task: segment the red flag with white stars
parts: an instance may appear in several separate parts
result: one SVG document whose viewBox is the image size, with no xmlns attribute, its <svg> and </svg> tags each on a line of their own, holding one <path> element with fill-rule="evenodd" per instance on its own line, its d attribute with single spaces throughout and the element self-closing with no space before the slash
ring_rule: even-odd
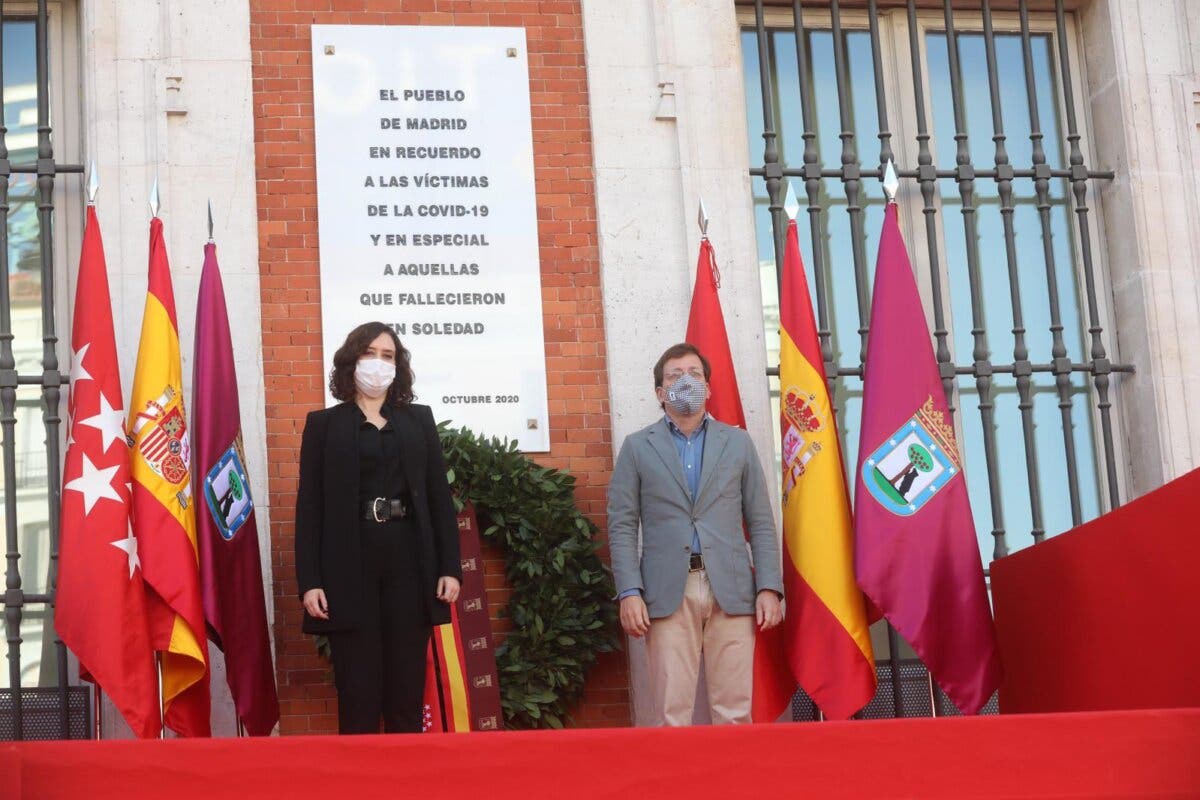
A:
<svg viewBox="0 0 1200 800">
<path fill-rule="evenodd" d="M 79 268 L 71 339 L 72 357 L 69 402 L 69 439 L 65 459 L 61 505 L 59 573 L 55 623 L 60 637 L 79 659 L 82 673 L 107 693 L 135 734 L 144 738 L 157 737 L 161 727 L 154 653 L 149 638 L 144 585 L 137 545 L 130 528 L 130 466 L 121 387 L 103 245 L 94 207 L 89 206 Z"/>
</svg>

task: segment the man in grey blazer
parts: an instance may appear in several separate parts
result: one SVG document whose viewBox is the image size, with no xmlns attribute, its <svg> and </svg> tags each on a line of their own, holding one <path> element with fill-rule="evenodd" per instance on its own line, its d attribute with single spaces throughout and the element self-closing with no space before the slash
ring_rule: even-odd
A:
<svg viewBox="0 0 1200 800">
<path fill-rule="evenodd" d="M 624 439 L 608 489 L 609 542 L 623 628 L 632 637 L 646 636 L 654 703 L 662 725 L 691 725 L 701 659 L 704 664 L 711 716 L 716 723 L 750 723 L 755 623 L 764 631 L 782 622 L 782 581 L 778 539 L 765 481 L 753 443 L 745 431 L 714 420 L 706 413 L 711 366 L 695 346 L 684 342 L 670 347 L 654 367 L 655 392 L 666 416 Z M 748 553 L 743 526 L 749 531 L 754 570 Z M 638 545 L 639 522 L 643 538 L 640 556 Z"/>
</svg>

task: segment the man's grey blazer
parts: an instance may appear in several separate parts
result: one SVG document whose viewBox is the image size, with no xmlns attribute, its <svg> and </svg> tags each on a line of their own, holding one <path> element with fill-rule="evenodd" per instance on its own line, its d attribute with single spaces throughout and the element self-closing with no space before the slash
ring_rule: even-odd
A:
<svg viewBox="0 0 1200 800">
<path fill-rule="evenodd" d="M 778 540 L 765 481 L 752 440 L 744 430 L 708 419 L 700 480 L 695 502 L 690 496 L 680 457 L 665 418 L 627 437 L 620 450 L 608 490 L 608 521 L 610 554 L 618 593 L 641 588 L 651 618 L 669 617 L 681 604 L 687 579 L 694 526 L 700 539 L 705 567 L 717 604 L 727 613 L 737 615 L 754 614 L 756 592 L 768 589 L 783 593 Z M 743 531 L 743 520 L 748 531 L 756 570 L 752 572 Z M 638 543 L 639 521 L 642 529 L 642 552 L 639 560 Z"/>
</svg>

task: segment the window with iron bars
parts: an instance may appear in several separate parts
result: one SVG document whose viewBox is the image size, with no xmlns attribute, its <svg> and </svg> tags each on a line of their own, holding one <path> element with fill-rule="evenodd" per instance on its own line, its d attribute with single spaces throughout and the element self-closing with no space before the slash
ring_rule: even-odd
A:
<svg viewBox="0 0 1200 800">
<path fill-rule="evenodd" d="M 752 180 L 769 364 L 778 365 L 778 283 L 787 217 L 783 208 L 789 184 L 800 205 L 796 220 L 847 460 L 856 457 L 871 286 L 885 200 L 881 185 L 883 165 L 892 158 L 901 177 L 901 225 L 918 280 L 945 388 L 956 418 L 983 564 L 1084 522 L 1119 504 L 1122 460 L 1112 412 L 1114 373 L 1132 372 L 1132 366 L 1114 362 L 1108 330 L 1108 301 L 1102 253 L 1093 246 L 1101 222 L 1094 185 L 1114 176 L 1088 167 L 1087 114 L 1076 98 L 1086 97 L 1076 22 L 1062 0 L 1021 0 L 998 11 L 991 2 L 812 2 L 739 2 Z M 913 688 L 911 653 L 887 630 L 890 664 L 881 664 L 881 696 L 864 712 L 871 717 L 955 712 L 931 683 Z M 773 405 L 778 414 L 778 369 L 769 369 Z M 800 717 L 812 712 L 801 695 L 793 708 Z"/>
<path fill-rule="evenodd" d="M 53 606 L 58 548 L 59 485 L 64 428 L 60 415 L 66 400 L 66 371 L 59 339 L 59 321 L 66 318 L 66 253 L 78 250 L 79 213 L 56 216 L 55 208 L 64 208 L 66 175 L 83 173 L 82 165 L 58 163 L 56 154 L 78 148 L 78 109 L 67 107 L 67 98 L 77 99 L 78 51 L 65 31 L 75 31 L 76 4 L 57 0 L 0 3 L 0 232 L 4 237 L 0 250 L 5 280 L 0 281 L 0 435 L 3 444 L 0 471 L 0 505 L 4 513 L 4 608 L 6 669 L 0 670 L 0 739 L 87 738 L 90 734 L 90 693 L 77 684 L 77 668 L 53 628 Z"/>
</svg>

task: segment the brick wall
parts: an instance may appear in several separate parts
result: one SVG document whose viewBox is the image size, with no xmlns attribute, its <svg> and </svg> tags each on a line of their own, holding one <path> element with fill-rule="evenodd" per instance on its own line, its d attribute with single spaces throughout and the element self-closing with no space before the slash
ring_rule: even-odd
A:
<svg viewBox="0 0 1200 800">
<path fill-rule="evenodd" d="M 311 638 L 301 633 L 292 547 L 299 444 L 305 413 L 322 405 L 326 362 L 322 362 L 314 139 L 309 25 L 318 24 L 524 26 L 528 37 L 538 221 L 552 447 L 541 463 L 572 472 L 578 479 L 577 499 L 585 513 L 604 528 L 604 496 L 611 469 L 611 445 L 590 133 L 581 12 L 578 0 L 250 0 L 263 336 L 275 606 L 274 628 L 283 733 L 320 733 L 336 731 L 336 701 L 327 664 L 316 655 Z M 630 720 L 627 665 L 623 654 L 614 654 L 595 668 L 574 722 L 581 726 L 628 725 Z M 489 603 L 495 616 L 506 596 L 499 553 L 489 552 Z"/>
</svg>

